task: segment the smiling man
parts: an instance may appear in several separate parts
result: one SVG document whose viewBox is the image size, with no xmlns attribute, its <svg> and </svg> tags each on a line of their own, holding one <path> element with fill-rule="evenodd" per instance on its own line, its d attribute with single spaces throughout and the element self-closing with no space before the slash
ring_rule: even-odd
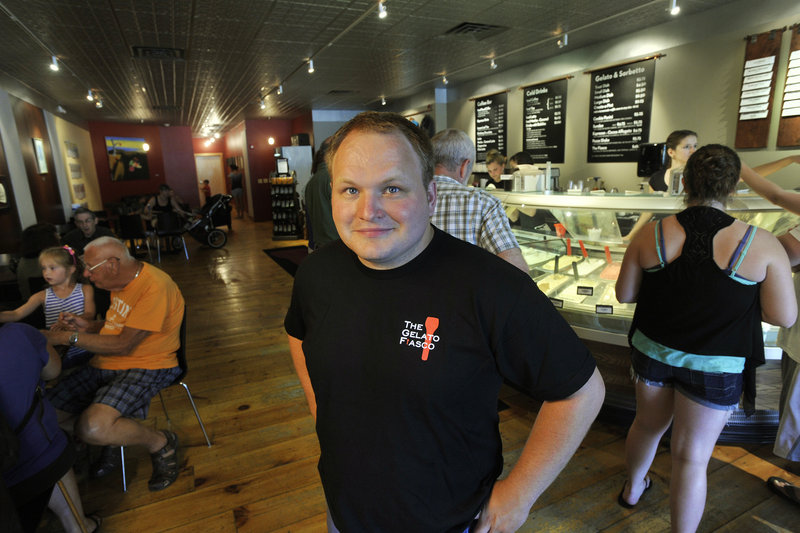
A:
<svg viewBox="0 0 800 533">
<path fill-rule="evenodd" d="M 367 112 L 357 116 L 334 134 L 328 158 L 332 179 L 332 212 L 341 240 L 311 254 L 299 267 L 285 324 L 293 361 L 315 420 L 321 451 L 319 470 L 329 509 L 329 532 L 413 531 L 417 533 L 515 531 L 526 520 L 531 506 L 572 456 L 601 406 L 605 387 L 590 354 L 529 277 L 502 259 L 434 228 L 429 222 L 437 201 L 432 146 L 426 134 L 398 114 Z M 507 478 L 498 480 L 503 464 L 496 405 L 503 377 L 544 402 L 521 457 Z M 491 269 L 499 274 L 488 280 L 483 274 Z"/>
<path fill-rule="evenodd" d="M 85 246 L 94 239 L 105 236 L 114 236 L 113 232 L 108 228 L 97 224 L 97 218 L 94 212 L 84 207 L 79 207 L 74 213 L 73 217 L 76 228 L 67 233 L 62 239 L 63 244 L 67 244 L 79 255 L 83 255 Z"/>
</svg>

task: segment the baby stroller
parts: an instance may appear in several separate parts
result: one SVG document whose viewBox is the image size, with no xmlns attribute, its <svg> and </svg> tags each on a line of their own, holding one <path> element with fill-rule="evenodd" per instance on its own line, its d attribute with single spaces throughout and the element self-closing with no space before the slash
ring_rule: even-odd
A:
<svg viewBox="0 0 800 533">
<path fill-rule="evenodd" d="M 230 204 L 232 196 L 228 195 L 218 194 L 209 198 L 198 214 L 184 226 L 184 230 L 199 242 L 207 245 L 212 248 L 220 248 L 226 245 L 227 239 L 227 235 L 225 231 L 215 227 L 215 220 L 217 224 L 222 220 L 223 225 L 225 220 L 229 226 L 230 214 L 231 209 Z"/>
</svg>

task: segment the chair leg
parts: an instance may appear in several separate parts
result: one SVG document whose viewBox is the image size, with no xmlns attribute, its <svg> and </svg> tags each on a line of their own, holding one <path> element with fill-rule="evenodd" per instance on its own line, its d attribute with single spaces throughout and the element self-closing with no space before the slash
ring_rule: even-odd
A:
<svg viewBox="0 0 800 533">
<path fill-rule="evenodd" d="M 123 492 L 127 492 L 127 481 L 125 465 L 124 446 L 120 446 L 120 450 L 121 468 L 122 474 Z"/>
<path fill-rule="evenodd" d="M 160 390 L 159 392 L 159 399 L 160 399 L 163 411 L 164 411 L 165 417 L 167 420 L 168 427 L 172 428 L 171 424 L 171 420 L 168 414 L 168 412 Z"/>
<path fill-rule="evenodd" d="M 57 480 L 57 485 L 71 512 L 76 521 L 76 522 L 82 533 L 89 533 L 86 529 L 84 521 L 84 517 L 80 515 L 66 488 L 61 480 Z"/>
<path fill-rule="evenodd" d="M 160 249 L 161 251 L 160 244 L 160 236 L 158 235 L 156 235 L 156 243 L 158 262 L 160 265 L 161 261 L 161 256 Z"/>
<path fill-rule="evenodd" d="M 182 241 L 184 253 L 187 261 L 189 260 L 187 246 L 184 238 L 182 234 L 180 237 Z"/>
<path fill-rule="evenodd" d="M 150 236 L 146 234 L 145 239 L 144 239 L 147 247 L 148 253 L 148 257 L 151 264 L 152 262 L 152 256 L 150 244 Z"/>
<path fill-rule="evenodd" d="M 186 392 L 199 424 L 206 440 L 208 448 L 209 447 L 213 446 L 208 436 L 205 428 L 194 401 L 191 393 L 188 386 L 183 382 L 179 382 L 184 388 Z"/>
</svg>

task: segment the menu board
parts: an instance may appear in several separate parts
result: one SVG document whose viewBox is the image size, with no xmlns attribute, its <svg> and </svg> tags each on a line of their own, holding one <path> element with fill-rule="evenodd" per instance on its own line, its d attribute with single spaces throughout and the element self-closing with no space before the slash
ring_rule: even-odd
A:
<svg viewBox="0 0 800 533">
<path fill-rule="evenodd" d="M 637 162 L 639 143 L 648 142 L 651 113 L 655 63 L 652 58 L 592 72 L 588 150 L 588 162 Z"/>
<path fill-rule="evenodd" d="M 507 115 L 507 92 L 503 92 L 492 95 L 481 97 L 475 100 L 475 111 L 476 121 L 475 125 L 476 139 L 477 161 L 485 161 L 487 152 L 494 148 L 504 155 L 507 147 L 506 135 Z"/>
<path fill-rule="evenodd" d="M 523 108 L 523 150 L 531 155 L 535 162 L 541 162 L 564 163 L 565 129 L 567 78 L 555 81 L 524 87 Z"/>
</svg>

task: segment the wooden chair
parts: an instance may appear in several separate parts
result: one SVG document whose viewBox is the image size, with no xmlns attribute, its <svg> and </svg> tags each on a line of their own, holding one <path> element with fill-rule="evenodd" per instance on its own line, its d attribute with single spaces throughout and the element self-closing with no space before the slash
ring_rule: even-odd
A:
<svg viewBox="0 0 800 533">
<path fill-rule="evenodd" d="M 205 438 L 208 447 L 213 446 L 211 442 L 190 391 L 188 385 L 183 381 L 188 371 L 188 367 L 186 357 L 186 332 L 187 318 L 186 307 L 184 307 L 184 314 L 180 328 L 180 345 L 176 353 L 181 372 L 170 386 L 181 385 L 184 389 Z M 120 446 L 120 454 L 122 473 L 123 491 L 127 493 L 127 482 L 125 466 L 124 446 Z M 172 425 L 160 390 L 159 396 L 169 427 Z"/>
</svg>

